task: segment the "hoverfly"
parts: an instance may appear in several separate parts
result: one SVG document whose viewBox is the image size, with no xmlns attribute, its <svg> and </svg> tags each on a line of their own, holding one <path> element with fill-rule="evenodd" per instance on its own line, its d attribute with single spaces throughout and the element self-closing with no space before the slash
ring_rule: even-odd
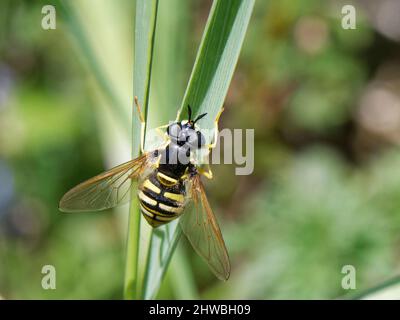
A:
<svg viewBox="0 0 400 320">
<path fill-rule="evenodd" d="M 108 209 L 130 201 L 131 189 L 137 186 L 137 196 L 139 201 L 141 213 L 150 225 L 155 228 L 180 217 L 180 226 L 195 250 L 208 264 L 218 279 L 227 280 L 230 274 L 230 264 L 228 255 L 220 229 L 207 199 L 203 185 L 200 178 L 201 174 L 210 179 L 212 175 L 211 169 L 205 170 L 199 165 L 193 157 L 196 152 L 203 148 L 209 151 L 216 145 L 218 130 L 218 122 L 222 109 L 215 120 L 214 137 L 212 144 L 205 144 L 205 138 L 196 123 L 207 114 L 202 114 L 193 120 L 190 106 L 188 106 L 188 120 L 178 121 L 179 113 L 175 122 L 159 128 L 166 128 L 164 135 L 165 143 L 160 147 L 148 152 L 143 151 L 145 122 L 136 96 L 135 103 L 142 126 L 141 143 L 142 155 L 135 159 L 115 167 L 92 178 L 74 187 L 63 196 L 59 205 L 59 209 L 64 212 L 74 212 L 97 211 Z"/>
</svg>

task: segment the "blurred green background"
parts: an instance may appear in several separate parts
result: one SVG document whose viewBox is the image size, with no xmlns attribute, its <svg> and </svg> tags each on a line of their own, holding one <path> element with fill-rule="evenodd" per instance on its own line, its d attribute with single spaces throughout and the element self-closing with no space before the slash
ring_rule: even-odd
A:
<svg viewBox="0 0 400 320">
<path fill-rule="evenodd" d="M 184 239 L 179 244 L 179 259 L 173 259 L 158 298 L 188 298 L 186 292 L 201 298 L 238 299 L 330 299 L 360 293 L 396 275 L 400 267 L 400 97 L 400 31 L 400 2 L 395 0 L 363 1 L 285 0 L 257 2 L 235 74 L 226 101 L 221 128 L 255 128 L 255 170 L 251 176 L 236 176 L 234 165 L 213 165 L 214 180 L 206 183 L 208 197 L 218 217 L 231 258 L 232 273 L 228 283 L 218 281 Z M 3 0 L 0 4 L 0 296 L 7 299 L 23 298 L 56 299 L 115 299 L 122 298 L 128 209 L 124 206 L 112 212 L 70 215 L 60 213 L 57 208 L 59 199 L 70 187 L 106 169 L 130 158 L 129 132 L 132 79 L 134 2 L 127 0 L 72 0 L 69 11 L 54 2 L 57 12 L 57 30 L 41 29 L 42 6 L 52 2 Z M 177 109 L 184 92 L 211 3 L 203 0 L 175 1 L 162 7 L 173 20 L 179 9 L 186 22 L 181 32 L 182 45 L 177 63 L 185 63 L 182 85 L 176 84 Z M 341 6 L 352 3 L 357 9 L 357 30 L 344 30 L 341 26 Z M 341 286 L 343 265 L 354 265 L 357 273 L 357 290 L 344 290 Z M 57 290 L 43 290 L 41 268 L 49 264 L 56 267 Z M 190 265 L 190 287 L 178 282 L 181 264 Z M 168 38 L 156 41 L 156 58 L 168 56 Z M 173 84 L 155 86 L 155 102 L 158 90 L 174 90 Z M 114 103 L 122 106 L 117 117 L 111 111 Z M 108 83 L 99 83 L 97 77 L 100 69 Z M 116 93 L 113 103 L 106 92 L 108 87 Z M 166 81 L 171 70 L 160 70 Z M 157 101 L 162 112 L 162 101 Z"/>
</svg>

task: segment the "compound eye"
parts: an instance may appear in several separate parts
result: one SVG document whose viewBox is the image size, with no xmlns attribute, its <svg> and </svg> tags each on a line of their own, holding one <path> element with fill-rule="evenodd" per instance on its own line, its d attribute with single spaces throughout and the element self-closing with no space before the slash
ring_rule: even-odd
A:
<svg viewBox="0 0 400 320">
<path fill-rule="evenodd" d="M 205 145 L 206 142 L 205 139 L 204 135 L 199 131 L 197 131 L 197 136 L 198 148 L 200 148 Z"/>
<path fill-rule="evenodd" d="M 170 137 L 176 140 L 178 138 L 181 131 L 181 125 L 178 123 L 173 123 L 167 128 L 167 132 Z"/>
<path fill-rule="evenodd" d="M 193 130 L 191 130 L 190 129 L 189 134 L 187 138 L 187 141 L 191 148 L 192 147 L 197 147 L 198 141 L 198 139 L 197 132 Z"/>
<path fill-rule="evenodd" d="M 205 145 L 205 138 L 203 134 L 199 131 L 191 130 L 190 134 L 188 138 L 188 142 L 189 146 L 193 149 L 199 149 L 203 146 Z"/>
</svg>

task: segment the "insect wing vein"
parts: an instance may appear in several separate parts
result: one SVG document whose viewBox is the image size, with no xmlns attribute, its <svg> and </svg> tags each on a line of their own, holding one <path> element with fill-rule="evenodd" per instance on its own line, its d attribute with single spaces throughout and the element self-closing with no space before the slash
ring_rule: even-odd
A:
<svg viewBox="0 0 400 320">
<path fill-rule="evenodd" d="M 61 211 L 67 212 L 90 211 L 96 211 L 111 208 L 129 201 L 131 192 L 129 192 L 133 186 L 132 181 L 138 178 L 145 168 L 151 164 L 151 153 L 147 153 L 142 156 L 113 168 L 78 185 L 66 193 L 61 200 L 59 207 Z M 123 195 L 120 197 L 121 191 Z"/>
<path fill-rule="evenodd" d="M 217 277 L 223 280 L 228 280 L 230 272 L 230 264 L 228 255 L 221 232 L 207 199 L 203 186 L 198 175 L 196 175 L 188 182 L 188 194 L 190 194 L 192 201 L 187 212 L 181 217 L 180 222 L 183 231 L 195 250 L 208 264 Z"/>
</svg>

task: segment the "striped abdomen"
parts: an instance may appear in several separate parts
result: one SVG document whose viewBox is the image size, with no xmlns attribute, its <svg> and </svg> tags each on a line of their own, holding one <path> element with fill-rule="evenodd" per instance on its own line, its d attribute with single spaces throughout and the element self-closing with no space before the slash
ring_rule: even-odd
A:
<svg viewBox="0 0 400 320">
<path fill-rule="evenodd" d="M 178 217 L 183 211 L 185 203 L 185 188 L 182 181 L 178 180 L 156 170 L 140 183 L 138 190 L 138 195 L 140 204 L 140 208 L 142 213 L 151 226 L 156 227 L 169 222 Z"/>
</svg>

